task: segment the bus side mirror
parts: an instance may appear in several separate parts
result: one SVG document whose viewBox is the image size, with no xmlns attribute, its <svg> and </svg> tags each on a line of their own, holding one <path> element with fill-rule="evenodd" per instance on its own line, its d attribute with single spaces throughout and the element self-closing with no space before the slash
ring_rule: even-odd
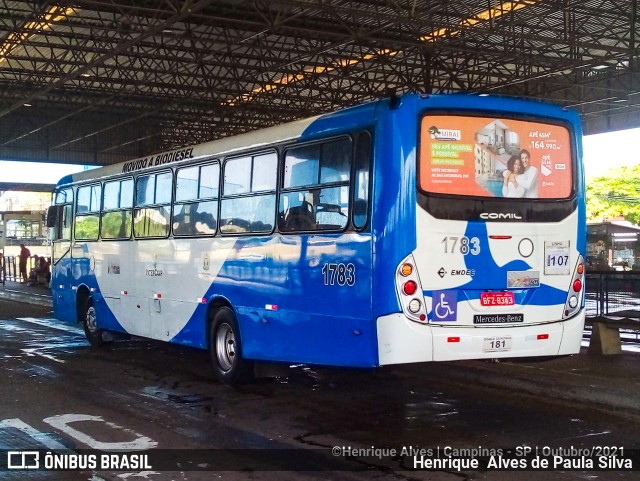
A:
<svg viewBox="0 0 640 481">
<path fill-rule="evenodd" d="M 46 216 L 46 227 L 55 227 L 61 212 L 62 205 L 53 205 L 48 208 Z"/>
</svg>

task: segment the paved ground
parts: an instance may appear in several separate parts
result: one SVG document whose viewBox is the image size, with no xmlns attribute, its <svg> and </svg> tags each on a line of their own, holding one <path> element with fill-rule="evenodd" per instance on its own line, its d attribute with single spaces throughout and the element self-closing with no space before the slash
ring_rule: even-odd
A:
<svg viewBox="0 0 640 481">
<path fill-rule="evenodd" d="M 640 352 L 626 351 L 619 355 L 606 356 L 589 354 L 586 347 L 581 355 L 542 361 L 523 361 L 492 363 L 473 361 L 452 363 L 428 364 L 423 367 L 428 371 L 435 370 L 446 375 L 452 380 L 465 383 L 469 382 L 494 387 L 503 387 L 506 382 L 511 389 L 537 395 L 544 388 L 550 397 L 581 404 L 588 403 L 595 407 L 613 411 L 619 411 L 623 414 L 640 416 L 640 379 L 637 375 L 640 365 Z M 18 317 L 25 313 L 25 305 L 29 305 L 35 310 L 30 316 L 51 316 L 50 290 L 42 286 L 27 286 L 23 284 L 8 283 L 4 287 L 0 285 L 0 299 L 11 300 L 17 302 L 3 303 L 0 317 Z"/>
</svg>

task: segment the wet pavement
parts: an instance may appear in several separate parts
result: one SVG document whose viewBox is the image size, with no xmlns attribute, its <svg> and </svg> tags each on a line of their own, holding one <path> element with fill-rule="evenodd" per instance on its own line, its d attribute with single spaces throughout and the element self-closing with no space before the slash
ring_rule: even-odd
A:
<svg viewBox="0 0 640 481">
<path fill-rule="evenodd" d="M 494 363 L 473 361 L 398 366 L 372 371 L 292 367 L 285 376 L 263 380 L 235 389 L 215 383 L 206 352 L 152 341 L 119 341 L 104 349 L 91 349 L 81 328 L 52 320 L 48 305 L 29 302 L 33 296 L 28 287 L 0 288 L 0 449 L 53 449 L 56 445 L 80 450 L 134 440 L 144 449 L 161 454 L 168 466 L 156 470 L 128 472 L 89 470 L 78 472 L 0 472 L 0 479 L 110 480 L 133 479 L 178 480 L 231 479 L 446 480 L 461 479 L 520 480 L 636 479 L 636 472 L 558 469 L 543 473 L 532 470 L 509 471 L 462 469 L 406 470 L 401 458 L 333 455 L 332 449 L 409 448 L 469 450 L 478 448 L 513 450 L 524 445 L 538 449 L 615 447 L 630 450 L 640 449 L 640 391 L 637 373 L 638 353 L 626 351 L 615 356 L 580 355 L 542 362 L 523 361 Z M 179 463 L 170 464 L 177 453 Z"/>
</svg>

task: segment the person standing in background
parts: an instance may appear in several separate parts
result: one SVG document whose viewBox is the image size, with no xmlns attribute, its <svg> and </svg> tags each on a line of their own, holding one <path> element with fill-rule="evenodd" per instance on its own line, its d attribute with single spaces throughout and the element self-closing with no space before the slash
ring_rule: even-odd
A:
<svg viewBox="0 0 640 481">
<path fill-rule="evenodd" d="M 19 263 L 19 272 L 23 283 L 27 283 L 27 260 L 31 255 L 30 251 L 24 244 L 20 244 Z"/>
</svg>

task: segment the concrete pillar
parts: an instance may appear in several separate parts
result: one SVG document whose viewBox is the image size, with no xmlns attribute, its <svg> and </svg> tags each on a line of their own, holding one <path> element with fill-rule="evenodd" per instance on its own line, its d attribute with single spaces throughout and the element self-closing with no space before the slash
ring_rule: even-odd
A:
<svg viewBox="0 0 640 481">
<path fill-rule="evenodd" d="M 589 353 L 608 355 L 621 353 L 621 342 L 618 327 L 608 327 L 605 323 L 593 321 L 593 325 L 589 347 Z"/>
</svg>

